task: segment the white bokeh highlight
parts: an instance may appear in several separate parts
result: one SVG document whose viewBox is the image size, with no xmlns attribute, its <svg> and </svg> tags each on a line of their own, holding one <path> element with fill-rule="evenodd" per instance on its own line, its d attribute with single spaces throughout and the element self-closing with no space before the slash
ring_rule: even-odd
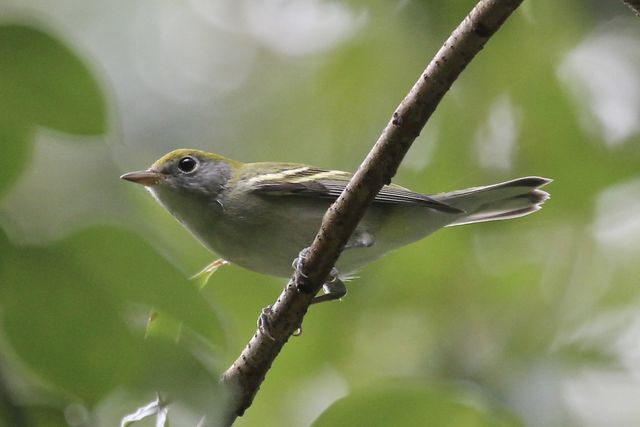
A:
<svg viewBox="0 0 640 427">
<path fill-rule="evenodd" d="M 618 256 L 627 254 L 634 255 L 640 254 L 640 201 L 640 178 L 636 178 L 610 187 L 601 193 L 597 198 L 595 218 L 592 230 L 595 241 L 600 245 L 604 252 Z"/>
<path fill-rule="evenodd" d="M 638 42 L 640 38 L 640 28 L 632 18 L 613 22 L 597 29 L 567 54 L 558 67 L 557 75 L 563 85 L 574 99 L 579 111 L 581 124 L 588 131 L 598 138 L 602 138 L 608 146 L 619 146 L 640 131 L 640 50 Z"/>
<path fill-rule="evenodd" d="M 333 46 L 349 36 L 365 22 L 367 14 L 361 13 L 356 14 L 349 11 L 342 3 L 316 0 L 265 0 L 261 1 L 244 1 L 245 13 L 248 33 L 264 45 L 277 52 L 289 55 L 300 55 L 321 52 Z"/>
<path fill-rule="evenodd" d="M 504 172 L 511 171 L 516 149 L 516 141 L 518 136 L 522 113 L 519 109 L 514 106 L 508 95 L 502 95 L 494 102 L 490 108 L 488 117 L 486 121 L 476 132 L 474 140 L 475 156 L 482 167 L 493 170 Z"/>
</svg>

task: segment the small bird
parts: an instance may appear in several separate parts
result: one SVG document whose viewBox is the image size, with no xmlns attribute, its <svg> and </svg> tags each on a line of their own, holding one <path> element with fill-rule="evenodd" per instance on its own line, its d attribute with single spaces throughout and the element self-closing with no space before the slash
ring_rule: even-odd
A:
<svg viewBox="0 0 640 427">
<path fill-rule="evenodd" d="M 228 261 L 253 271 L 269 275 L 288 277 L 292 272 L 291 264 L 301 251 L 312 242 L 327 208 L 340 194 L 353 175 L 347 172 L 323 169 L 303 164 L 270 162 L 244 163 L 195 149 L 177 149 L 163 156 L 147 170 L 123 174 L 121 178 L 145 186 L 155 199 L 164 207 L 206 247 Z M 352 273 L 390 251 L 421 239 L 442 227 L 521 217 L 537 211 L 549 196 L 541 187 L 549 183 L 550 179 L 532 176 L 486 186 L 430 195 L 423 195 L 394 184 L 387 185 L 382 188 L 355 230 L 335 267 L 342 274 Z M 314 303 L 339 298 L 347 292 L 339 280 L 334 286 L 325 286 L 325 294 L 315 298 Z"/>
</svg>

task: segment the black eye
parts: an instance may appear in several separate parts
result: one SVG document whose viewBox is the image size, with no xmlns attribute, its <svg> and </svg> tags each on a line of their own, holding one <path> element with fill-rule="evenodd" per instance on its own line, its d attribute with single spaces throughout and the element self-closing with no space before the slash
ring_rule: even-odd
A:
<svg viewBox="0 0 640 427">
<path fill-rule="evenodd" d="M 178 168 L 181 172 L 185 173 L 189 173 L 195 170 L 198 164 L 196 160 L 192 157 L 184 157 L 179 160 L 178 164 Z"/>
</svg>

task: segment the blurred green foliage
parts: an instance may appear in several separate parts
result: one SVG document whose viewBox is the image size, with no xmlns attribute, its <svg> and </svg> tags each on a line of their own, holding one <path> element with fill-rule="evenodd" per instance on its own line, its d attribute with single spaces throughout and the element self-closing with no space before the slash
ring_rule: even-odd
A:
<svg viewBox="0 0 640 427">
<path fill-rule="evenodd" d="M 104 100 L 97 82 L 91 72 L 73 52 L 61 42 L 43 31 L 29 26 L 14 24 L 0 25 L 0 131 L 3 142 L 3 154 L 0 158 L 0 193 L 4 191 L 23 169 L 31 151 L 29 138 L 36 126 L 42 126 L 68 133 L 84 135 L 102 134 L 106 129 L 106 112 Z"/>
<path fill-rule="evenodd" d="M 151 247 L 134 235 L 115 229 L 86 231 L 49 248 L 31 248 L 8 250 L 3 258 L 2 281 L 4 285 L 0 293 L 3 302 L 5 331 L 7 339 L 21 360 L 39 375 L 86 402 L 95 404 L 108 392 L 120 385 L 136 380 L 149 367 L 143 338 L 144 322 L 136 333 L 125 320 L 136 312 L 134 304 L 149 308 L 153 307 L 177 318 L 214 344 L 221 345 L 220 325 L 210 306 L 192 285 L 154 253 Z M 73 353 L 69 353 L 69 343 L 73 343 Z M 65 286 L 54 286 L 60 282 Z"/>
<path fill-rule="evenodd" d="M 508 417 L 495 414 L 476 396 L 468 395 L 468 390 L 464 387 L 456 389 L 450 385 L 427 385 L 422 382 L 412 381 L 395 381 L 397 382 L 375 384 L 364 390 L 355 391 L 347 397 L 337 401 L 313 423 L 314 427 L 326 427 L 344 425 L 355 427 L 364 426 L 422 426 L 455 427 L 459 426 L 472 427 L 491 426 L 499 427 L 518 426 L 517 422 Z"/>
<path fill-rule="evenodd" d="M 45 26 L 7 14 L 0 28 L 0 369 L 0 426 L 111 426 L 159 396 L 171 402 L 169 414 L 173 426 L 195 426 L 204 414 L 213 426 L 226 402 L 216 380 L 252 335 L 260 308 L 272 303 L 285 282 L 230 266 L 218 270 L 203 290 L 187 278 L 214 259 L 141 189 L 118 181 L 118 172 L 143 168 L 169 149 L 193 146 L 248 161 L 281 159 L 353 171 L 431 56 L 472 5 L 474 1 L 304 2 L 293 12 L 285 3 L 204 2 L 139 4 L 70 1 L 56 8 L 34 0 L 32 6 L 46 17 Z M 397 252 L 361 271 L 343 302 L 313 307 L 305 321 L 303 336 L 291 340 L 275 362 L 253 404 L 236 425 L 311 425 L 564 426 L 633 425 L 640 421 L 629 409 L 639 387 L 633 361 L 637 360 L 639 231 L 635 221 L 639 207 L 640 134 L 637 126 L 616 119 L 640 113 L 640 56 L 637 52 L 638 24 L 621 3 L 543 1 L 525 2 L 457 81 L 408 155 L 395 181 L 421 192 L 439 192 L 533 174 L 554 178 L 552 198 L 541 212 L 519 220 L 448 229 Z M 151 312 L 157 320 L 147 327 Z"/>
</svg>

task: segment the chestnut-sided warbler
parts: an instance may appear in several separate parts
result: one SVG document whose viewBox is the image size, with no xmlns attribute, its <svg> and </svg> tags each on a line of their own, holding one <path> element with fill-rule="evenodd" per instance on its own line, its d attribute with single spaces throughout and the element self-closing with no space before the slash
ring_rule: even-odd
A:
<svg viewBox="0 0 640 427">
<path fill-rule="evenodd" d="M 123 179 L 144 185 L 155 198 L 205 246 L 228 261 L 257 272 L 288 278 L 292 271 L 291 262 L 312 240 L 330 203 L 337 198 L 353 175 L 346 172 L 322 169 L 303 164 L 267 162 L 243 163 L 214 154 L 192 149 L 179 149 L 166 154 L 146 170 L 124 174 Z M 493 185 L 425 196 L 394 184 L 383 187 L 359 224 L 337 263 L 337 269 L 342 273 L 353 272 L 390 251 L 421 239 L 442 227 L 519 217 L 535 212 L 548 197 L 547 193 L 538 189 L 551 181 L 541 177 L 525 177 Z"/>
</svg>

